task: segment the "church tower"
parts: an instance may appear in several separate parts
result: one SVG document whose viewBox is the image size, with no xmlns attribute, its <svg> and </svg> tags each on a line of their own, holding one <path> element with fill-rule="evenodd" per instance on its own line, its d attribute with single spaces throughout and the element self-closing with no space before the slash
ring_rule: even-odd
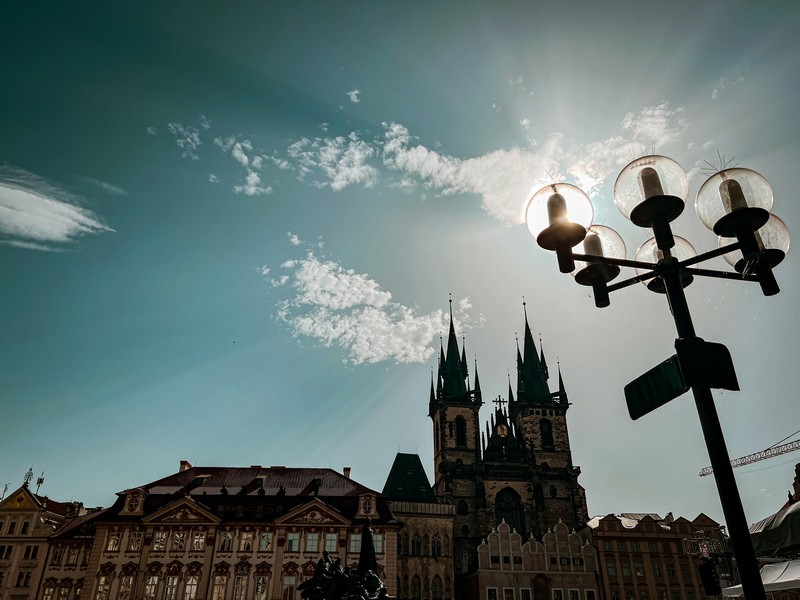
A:
<svg viewBox="0 0 800 600">
<path fill-rule="evenodd" d="M 548 381 L 549 374 L 543 348 L 537 352 L 525 310 L 524 336 L 522 353 L 517 347 L 517 398 L 509 397 L 509 416 L 521 434 L 530 453 L 533 476 L 533 488 L 539 523 L 549 529 L 561 520 L 573 528 L 589 521 L 584 489 L 576 482 L 581 469 L 573 465 L 566 415 L 570 406 L 559 364 L 558 375 L 558 391 L 550 392 Z"/>
</svg>

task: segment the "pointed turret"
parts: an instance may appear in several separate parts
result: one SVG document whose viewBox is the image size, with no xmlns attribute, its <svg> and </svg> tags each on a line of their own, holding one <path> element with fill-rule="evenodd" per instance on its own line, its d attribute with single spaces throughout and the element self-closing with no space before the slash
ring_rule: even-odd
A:
<svg viewBox="0 0 800 600">
<path fill-rule="evenodd" d="M 542 340 L 540 336 L 540 361 L 543 373 L 544 373 L 545 380 L 549 379 L 549 372 L 544 353 Z"/>
<path fill-rule="evenodd" d="M 549 402 L 551 397 L 547 383 L 547 376 L 544 370 L 532 336 L 527 316 L 526 303 L 523 302 L 525 317 L 525 327 L 523 349 L 518 387 L 518 401 L 536 404 Z M 519 349 L 518 349 L 518 366 L 520 362 Z"/>
<path fill-rule="evenodd" d="M 475 375 L 474 380 L 474 394 L 477 401 L 480 401 L 482 396 L 479 378 L 477 367 L 477 359 L 475 359 L 474 371 Z"/>
<path fill-rule="evenodd" d="M 443 393 L 451 397 L 456 397 L 461 396 L 467 393 L 466 376 L 466 368 L 459 351 L 452 312 L 452 299 L 450 302 L 450 325 L 446 352 L 442 351 L 444 362 L 440 368 L 442 373 L 443 383 Z"/>
<path fill-rule="evenodd" d="M 568 403 L 568 398 L 559 363 L 558 368 L 558 376 L 559 384 L 558 382 L 559 387 L 558 394 L 560 402 L 564 403 Z"/>
</svg>

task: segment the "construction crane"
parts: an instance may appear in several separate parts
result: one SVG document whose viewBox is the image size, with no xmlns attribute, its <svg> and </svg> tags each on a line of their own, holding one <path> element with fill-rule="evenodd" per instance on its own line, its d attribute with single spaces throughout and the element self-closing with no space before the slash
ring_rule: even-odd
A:
<svg viewBox="0 0 800 600">
<path fill-rule="evenodd" d="M 773 446 L 765 450 L 738 458 L 731 461 L 731 466 L 734 468 L 753 463 L 800 449 L 800 440 L 785 444 Z M 699 472 L 699 476 L 706 476 L 713 473 L 713 468 L 709 466 L 704 468 Z"/>
</svg>

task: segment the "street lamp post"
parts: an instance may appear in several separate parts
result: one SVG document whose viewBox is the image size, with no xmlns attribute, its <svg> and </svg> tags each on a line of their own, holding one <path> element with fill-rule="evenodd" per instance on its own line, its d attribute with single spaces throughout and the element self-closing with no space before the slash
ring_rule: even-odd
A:
<svg viewBox="0 0 800 600">
<path fill-rule="evenodd" d="M 623 239 L 611 228 L 591 224 L 593 216 L 588 196 L 574 186 L 559 182 L 543 187 L 531 196 L 526 212 L 526 225 L 541 247 L 556 252 L 561 272 L 571 272 L 579 284 L 592 287 L 597 308 L 610 306 L 609 293 L 640 282 L 653 292 L 665 294 L 676 325 L 676 355 L 630 383 L 624 390 L 631 418 L 636 419 L 691 389 L 693 394 L 746 598 L 753 600 L 766 598 L 745 515 L 710 388 L 739 389 L 729 352 L 723 345 L 706 342 L 697 336 L 683 289 L 699 276 L 758 282 L 765 296 L 780 292 L 771 269 L 783 260 L 789 245 L 788 230 L 780 219 L 770 214 L 773 193 L 765 180 L 752 170 L 737 168 L 721 170 L 708 179 L 697 193 L 696 210 L 701 221 L 719 236 L 719 248 L 698 256 L 689 242 L 673 234 L 669 224 L 682 213 L 688 193 L 688 178 L 679 164 L 666 157 L 653 155 L 636 159 L 624 168 L 615 182 L 614 199 L 619 210 L 636 225 L 652 229 L 655 236 L 641 245 L 634 260 L 626 259 Z M 734 268 L 733 272 L 696 268 L 696 264 L 722 255 Z M 608 284 L 620 274 L 622 266 L 636 269 L 636 276 L 612 285 Z M 572 250 L 582 245 L 581 254 Z"/>
</svg>

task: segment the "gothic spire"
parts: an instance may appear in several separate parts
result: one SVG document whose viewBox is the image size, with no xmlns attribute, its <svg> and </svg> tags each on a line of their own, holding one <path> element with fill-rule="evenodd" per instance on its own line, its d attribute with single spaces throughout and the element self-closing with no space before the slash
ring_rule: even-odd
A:
<svg viewBox="0 0 800 600">
<path fill-rule="evenodd" d="M 536 348 L 530 328 L 527 315 L 526 303 L 523 302 L 525 325 L 522 357 L 518 387 L 518 400 L 523 401 L 522 395 L 524 391 L 526 401 L 536 403 L 550 401 L 550 394 L 547 383 L 547 376 Z M 520 364 L 519 347 L 518 349 L 518 367 Z"/>
<path fill-rule="evenodd" d="M 540 345 L 540 361 L 544 375 L 545 379 L 549 379 L 549 372 L 544 353 L 542 340 L 540 335 L 539 339 Z"/>
<path fill-rule="evenodd" d="M 559 390 L 558 394 L 560 401 L 565 403 L 568 399 L 562 375 L 560 368 L 560 363 L 558 363 L 558 368 Z"/>
<path fill-rule="evenodd" d="M 481 391 L 478 373 L 477 366 L 477 359 L 475 359 L 474 371 L 475 375 L 474 380 L 474 390 L 476 393 L 476 395 L 480 395 Z"/>
<path fill-rule="evenodd" d="M 459 353 L 458 343 L 455 331 L 452 309 L 452 299 L 450 299 L 450 323 L 446 353 L 443 349 L 442 351 L 443 363 L 441 368 L 443 379 L 443 390 L 448 396 L 455 397 L 464 395 L 467 391 L 466 378 L 467 376 L 465 363 Z"/>
</svg>

